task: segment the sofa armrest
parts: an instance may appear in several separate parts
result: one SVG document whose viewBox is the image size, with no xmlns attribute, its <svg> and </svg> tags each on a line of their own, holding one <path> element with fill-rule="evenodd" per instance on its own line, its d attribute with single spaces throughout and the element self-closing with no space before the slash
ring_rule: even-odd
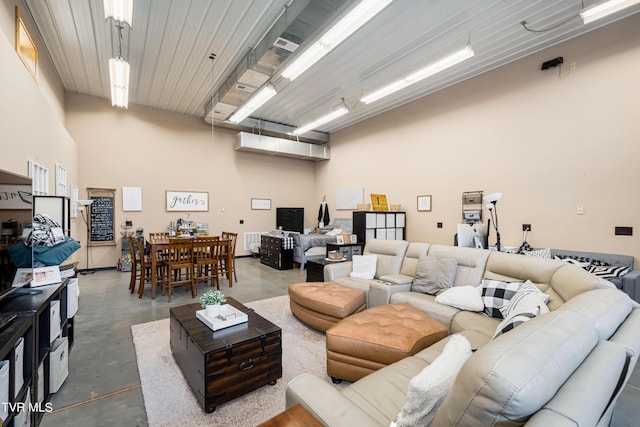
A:
<svg viewBox="0 0 640 427">
<path fill-rule="evenodd" d="M 390 275 L 385 275 L 378 277 L 382 281 L 387 282 L 398 285 L 411 284 L 413 283 L 414 277 L 406 275 L 400 274 L 392 274 Z"/>
<path fill-rule="evenodd" d="M 333 281 L 338 278 L 344 277 L 348 277 L 352 270 L 352 261 L 344 261 L 346 262 L 341 262 L 330 264 L 325 265 L 323 272 L 324 277 L 324 281 Z"/>
<path fill-rule="evenodd" d="M 370 284 L 368 296 L 368 307 L 372 307 L 376 306 L 389 304 L 391 295 L 397 292 L 410 292 L 411 283 L 398 284 L 380 279 L 382 280 L 372 281 Z M 388 275 L 383 277 L 389 277 Z"/>
<path fill-rule="evenodd" d="M 286 388 L 286 407 L 289 408 L 299 403 L 317 419 L 325 425 L 338 427 L 343 426 L 347 427 L 362 426 L 375 426 L 380 424 L 348 399 L 337 389 L 326 381 L 312 374 L 304 373 L 290 381 Z"/>
<path fill-rule="evenodd" d="M 630 296 L 635 302 L 640 302 L 640 270 L 633 270 L 626 274 L 622 278 L 622 290 Z"/>
</svg>

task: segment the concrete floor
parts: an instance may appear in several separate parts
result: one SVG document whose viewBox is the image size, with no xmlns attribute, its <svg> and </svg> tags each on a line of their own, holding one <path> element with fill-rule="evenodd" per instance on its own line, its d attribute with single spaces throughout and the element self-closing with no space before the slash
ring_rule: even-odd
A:
<svg viewBox="0 0 640 427">
<path fill-rule="evenodd" d="M 80 296 L 79 309 L 74 319 L 74 345 L 69 354 L 69 375 L 61 389 L 52 396 L 53 412 L 44 416 L 41 427 L 77 426 L 146 426 L 147 422 L 130 326 L 169 317 L 169 308 L 198 301 L 181 289 L 175 290 L 170 304 L 165 296 L 159 295 L 152 301 L 150 286 L 146 286 L 144 297 L 139 299 L 137 293 L 131 295 L 128 290 L 130 272 L 98 271 L 91 275 L 79 275 Z M 279 271 L 260 264 L 259 259 L 247 257 L 236 259 L 238 280 L 230 289 L 226 279 L 221 280 L 220 287 L 226 296 L 231 296 L 243 303 L 286 294 L 289 283 L 306 281 L 306 272 L 298 269 Z M 209 287 L 202 283 L 199 287 L 199 295 Z"/>
</svg>

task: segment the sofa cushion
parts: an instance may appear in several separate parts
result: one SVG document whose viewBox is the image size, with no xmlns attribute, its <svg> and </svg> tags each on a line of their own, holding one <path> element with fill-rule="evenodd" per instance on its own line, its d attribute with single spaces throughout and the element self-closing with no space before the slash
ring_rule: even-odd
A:
<svg viewBox="0 0 640 427">
<path fill-rule="evenodd" d="M 440 291 L 451 287 L 455 279 L 457 264 L 456 259 L 443 259 L 432 256 L 420 256 L 418 263 L 415 278 L 411 287 L 411 291 L 425 293 L 433 295 Z"/>
<path fill-rule="evenodd" d="M 487 250 L 473 248 L 439 245 L 434 244 L 429 247 L 428 255 L 440 258 L 446 258 L 455 259 L 458 265 L 455 279 L 454 286 L 465 285 L 479 285 L 482 281 L 488 257 L 491 251 Z"/>
<path fill-rule="evenodd" d="M 586 319 L 575 313 L 563 311 L 557 311 L 540 316 L 499 337 L 477 350 L 467 361 L 456 378 L 450 392 L 438 411 L 432 425 L 515 425 L 524 424 L 528 418 L 553 397 L 561 386 L 582 363 L 599 341 L 596 332 Z"/>
<path fill-rule="evenodd" d="M 481 296 L 485 307 L 484 311 L 488 316 L 500 319 L 504 318 L 501 309 L 507 305 L 509 301 L 516 293 L 522 283 L 518 282 L 505 282 L 497 280 L 491 280 L 485 279 L 481 287 Z"/>
<path fill-rule="evenodd" d="M 570 311 L 575 312 L 588 319 L 596 330 L 600 339 L 605 340 L 611 337 L 632 311 L 633 307 L 632 301 L 627 294 L 616 289 L 596 289 L 576 296 L 561 306 L 558 310 Z"/>
<path fill-rule="evenodd" d="M 472 354 L 470 342 L 462 335 L 455 335 L 450 337 L 442 352 L 430 365 L 426 367 L 410 381 L 407 393 L 407 399 L 395 422 L 391 426 L 403 427 L 424 426 L 429 425 L 433 419 L 437 409 L 449 392 L 454 381 L 461 367 Z"/>
<path fill-rule="evenodd" d="M 374 254 L 377 256 L 376 279 L 384 275 L 399 274 L 404 257 L 408 246 L 408 242 L 403 240 L 390 240 L 368 239 L 362 254 Z"/>
<path fill-rule="evenodd" d="M 419 258 L 427 254 L 430 244 L 426 243 L 411 242 L 408 246 L 402 264 L 400 274 L 406 276 L 415 277 L 416 270 L 418 265 Z"/>
<path fill-rule="evenodd" d="M 376 265 L 377 259 L 376 255 L 353 255 L 352 260 L 352 266 L 353 270 L 351 271 L 350 276 L 351 277 L 368 280 L 374 278 L 376 273 Z"/>
<path fill-rule="evenodd" d="M 445 290 L 435 297 L 435 303 L 443 304 L 469 311 L 479 312 L 484 310 L 484 304 L 480 295 L 480 288 L 475 286 L 456 286 Z"/>
</svg>

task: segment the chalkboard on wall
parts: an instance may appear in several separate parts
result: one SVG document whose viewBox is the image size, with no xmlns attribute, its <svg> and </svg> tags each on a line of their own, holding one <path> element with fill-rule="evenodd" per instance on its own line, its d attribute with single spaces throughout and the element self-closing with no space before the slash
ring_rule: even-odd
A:
<svg viewBox="0 0 640 427">
<path fill-rule="evenodd" d="M 100 189 L 90 188 L 88 191 L 89 199 L 93 201 L 90 207 L 90 220 L 89 224 L 90 234 L 89 246 L 116 245 L 115 236 L 114 209 L 115 189 Z"/>
</svg>

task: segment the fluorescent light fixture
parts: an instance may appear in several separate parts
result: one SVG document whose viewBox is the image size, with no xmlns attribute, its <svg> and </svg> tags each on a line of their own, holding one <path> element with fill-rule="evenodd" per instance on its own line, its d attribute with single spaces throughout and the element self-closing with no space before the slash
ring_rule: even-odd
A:
<svg viewBox="0 0 640 427">
<path fill-rule="evenodd" d="M 361 102 L 368 104 L 376 101 L 382 98 L 398 91 L 455 65 L 465 60 L 474 56 L 474 52 L 468 44 L 462 49 L 447 56 L 409 75 L 386 86 L 362 98 Z"/>
<path fill-rule="evenodd" d="M 339 107 L 341 108 L 336 109 L 329 113 L 303 126 L 296 128 L 292 133 L 296 135 L 300 135 L 318 127 L 323 124 L 333 120 L 346 114 L 349 112 L 347 108 L 343 106 Z"/>
<path fill-rule="evenodd" d="M 305 51 L 288 66 L 282 71 L 282 76 L 292 81 L 313 65 L 361 27 L 382 10 L 392 1 L 390 0 L 363 0 L 338 22 L 333 26 Z"/>
<path fill-rule="evenodd" d="M 239 123 L 252 113 L 263 105 L 274 96 L 278 93 L 276 89 L 272 84 L 267 84 L 260 89 L 243 105 L 232 114 L 228 120 L 230 123 Z"/>
<path fill-rule="evenodd" d="M 105 19 L 111 18 L 116 21 L 126 23 L 130 27 L 132 27 L 132 22 L 133 0 L 104 0 L 104 5 Z"/>
<path fill-rule="evenodd" d="M 634 5 L 640 2 L 640 0 L 610 0 L 584 10 L 579 14 L 583 20 L 584 24 L 587 24 L 594 21 Z"/>
<path fill-rule="evenodd" d="M 129 78 L 130 66 L 122 57 L 117 57 L 109 59 L 109 66 L 111 90 L 111 94 L 112 106 L 127 108 L 128 104 Z"/>
</svg>

